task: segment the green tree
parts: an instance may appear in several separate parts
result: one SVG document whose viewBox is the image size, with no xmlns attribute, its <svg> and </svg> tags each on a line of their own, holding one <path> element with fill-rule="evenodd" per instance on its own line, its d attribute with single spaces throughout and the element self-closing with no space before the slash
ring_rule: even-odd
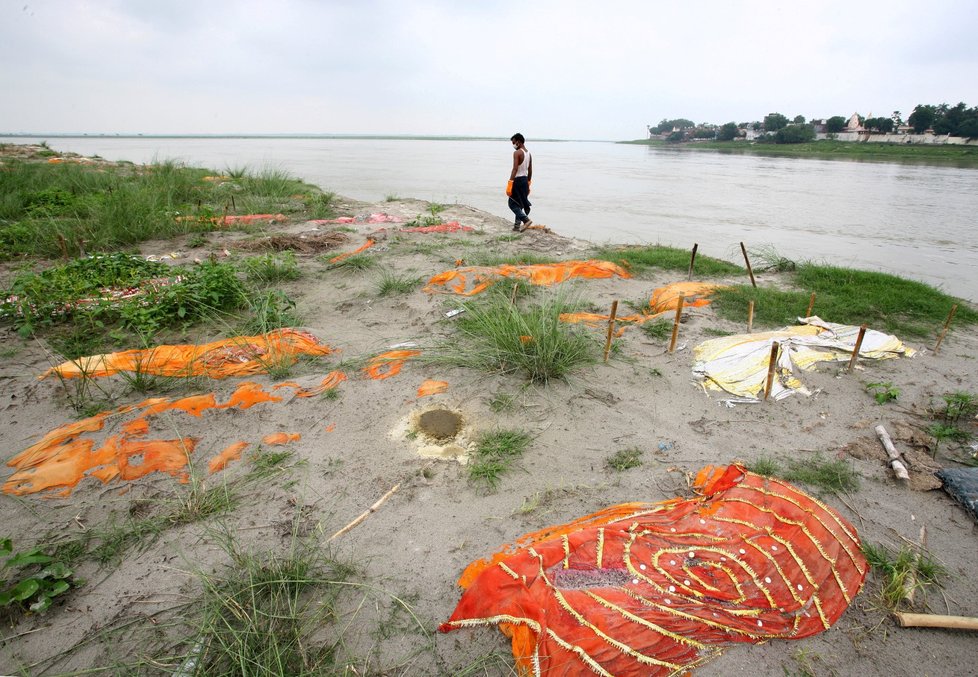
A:
<svg viewBox="0 0 978 677">
<path fill-rule="evenodd" d="M 936 118 L 936 108 L 931 105 L 922 105 L 917 105 L 907 121 L 913 128 L 915 133 L 921 133 L 932 126 Z"/>
<path fill-rule="evenodd" d="M 666 141 L 670 143 L 678 143 L 683 141 L 685 137 L 685 133 L 682 131 L 675 131 L 667 137 Z"/>
<path fill-rule="evenodd" d="M 826 131 L 830 133 L 839 133 L 843 131 L 848 120 L 842 116 L 831 116 L 826 122 Z"/>
<path fill-rule="evenodd" d="M 718 141 L 731 141 L 738 137 L 739 133 L 737 124 L 733 122 L 729 122 L 723 125 L 722 125 L 716 137 Z"/>
<path fill-rule="evenodd" d="M 806 120 L 805 116 L 799 115 L 798 115 L 793 119 L 793 123 L 798 124 L 805 124 Z"/>
<path fill-rule="evenodd" d="M 879 117 L 875 117 L 871 118 L 867 118 L 863 124 L 867 129 L 872 130 L 874 129 L 884 133 L 890 133 L 893 129 L 893 121 L 891 118 Z"/>
<path fill-rule="evenodd" d="M 660 134 L 673 131 L 674 129 L 678 130 L 693 129 L 696 125 L 691 120 L 679 118 L 670 120 L 665 119 L 661 120 L 659 124 L 651 128 L 652 133 Z"/>
<path fill-rule="evenodd" d="M 815 131 L 813 125 L 799 124 L 790 124 L 778 130 L 775 136 L 775 143 L 780 144 L 791 144 L 811 142 L 815 139 Z"/>
<path fill-rule="evenodd" d="M 770 133 L 775 132 L 785 127 L 790 123 L 787 117 L 779 113 L 773 113 L 765 116 L 763 123 L 765 131 Z"/>
</svg>

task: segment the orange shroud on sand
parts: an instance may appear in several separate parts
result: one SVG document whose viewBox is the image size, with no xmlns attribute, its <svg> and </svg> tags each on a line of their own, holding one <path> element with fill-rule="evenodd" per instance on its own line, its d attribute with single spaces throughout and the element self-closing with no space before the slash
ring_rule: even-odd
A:
<svg viewBox="0 0 978 677">
<path fill-rule="evenodd" d="M 602 279 L 614 277 L 631 278 L 630 274 L 615 263 L 598 260 L 570 261 L 551 264 L 516 265 L 507 264 L 495 267 L 472 267 L 453 269 L 436 275 L 430 279 L 423 290 L 429 293 L 451 293 L 467 296 L 472 296 L 481 292 L 502 277 L 524 279 L 534 285 L 547 286 L 563 282 L 571 278 Z"/>
<path fill-rule="evenodd" d="M 654 503 L 630 503 L 611 507 L 567 524 L 528 534 L 487 560 L 470 563 L 458 582 L 466 590 L 450 619 L 438 629 L 443 632 L 470 626 L 496 624 L 510 638 L 517 669 L 524 675 L 669 675 L 687 670 L 719 654 L 721 646 L 735 642 L 760 643 L 774 638 L 795 639 L 822 632 L 836 622 L 862 587 L 868 568 L 854 528 L 831 508 L 786 482 L 753 474 L 738 465 L 704 468 L 695 479 L 697 497 Z"/>
<path fill-rule="evenodd" d="M 322 356 L 336 351 L 321 343 L 309 332 L 286 328 L 255 336 L 241 336 L 203 344 L 163 345 L 151 348 L 83 357 L 63 363 L 44 372 L 39 378 L 44 378 L 53 374 L 66 378 L 109 376 L 123 371 L 157 376 L 178 377 L 205 376 L 218 379 L 233 376 L 244 376 L 267 372 L 268 367 L 294 363 L 299 355 Z"/>
<path fill-rule="evenodd" d="M 708 296 L 723 285 L 700 282 L 687 282 L 673 283 L 653 290 L 648 307 L 636 314 L 616 316 L 616 322 L 624 324 L 639 324 L 660 317 L 670 311 L 676 310 L 680 296 L 684 297 L 684 307 L 700 307 L 712 303 Z M 593 313 L 562 313 L 559 319 L 564 322 L 573 323 L 582 322 L 590 326 L 606 325 L 610 320 L 610 316 Z M 620 336 L 625 329 L 622 325 L 615 333 Z"/>
</svg>

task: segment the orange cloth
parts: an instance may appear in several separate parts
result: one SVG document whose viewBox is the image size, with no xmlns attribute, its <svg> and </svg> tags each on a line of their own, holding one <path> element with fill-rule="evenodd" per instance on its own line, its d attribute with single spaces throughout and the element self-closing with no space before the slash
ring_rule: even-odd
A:
<svg viewBox="0 0 978 677">
<path fill-rule="evenodd" d="M 334 264 L 354 255 L 362 252 L 376 244 L 374 240 L 368 239 L 365 244 L 353 251 L 340 254 L 331 258 L 329 261 L 330 264 Z"/>
<path fill-rule="evenodd" d="M 616 316 L 616 323 L 627 324 L 640 324 L 662 316 L 670 311 L 677 310 L 679 296 L 684 296 L 684 307 L 700 307 L 710 304 L 711 300 L 707 297 L 723 286 L 710 283 L 698 282 L 676 282 L 653 290 L 648 307 L 636 314 Z M 610 321 L 610 316 L 593 313 L 562 313 L 559 319 L 570 324 L 582 322 L 593 327 L 605 325 Z M 622 335 L 625 327 L 621 326 L 614 332 L 618 336 Z"/>
<path fill-rule="evenodd" d="M 449 233 L 461 231 L 469 232 L 475 229 L 470 226 L 462 226 L 456 221 L 448 222 L 429 226 L 407 227 L 398 229 L 402 232 L 431 233 Z"/>
<path fill-rule="evenodd" d="M 363 371 L 368 378 L 375 380 L 382 380 L 397 375 L 401 370 L 406 360 L 417 356 L 421 354 L 419 350 L 395 350 L 380 354 L 371 359 Z"/>
<path fill-rule="evenodd" d="M 177 377 L 206 376 L 212 378 L 249 375 L 267 372 L 269 365 L 293 364 L 299 355 L 327 355 L 335 351 L 307 332 L 286 328 L 255 336 L 243 336 L 211 342 L 206 344 L 163 345 L 145 349 L 82 357 L 47 370 L 39 378 L 56 374 L 64 378 L 108 376 L 122 371 L 159 376 Z"/>
<path fill-rule="evenodd" d="M 446 392 L 449 385 L 447 381 L 442 381 L 426 379 L 418 389 L 417 394 L 418 398 L 429 396 Z"/>
<path fill-rule="evenodd" d="M 443 272 L 431 278 L 423 290 L 429 293 L 452 293 L 460 295 L 471 296 L 482 292 L 501 277 L 525 279 L 534 285 L 547 286 L 563 282 L 573 278 L 599 279 L 615 277 L 630 278 L 630 274 L 617 264 L 598 260 L 570 261 L 551 264 L 512 265 L 506 264 L 495 267 L 474 267 L 460 268 Z"/>
<path fill-rule="evenodd" d="M 489 559 L 472 562 L 458 581 L 465 591 L 451 618 L 438 629 L 444 633 L 462 627 L 497 624 L 512 641 L 513 656 L 521 674 L 550 675 L 591 674 L 642 675 L 676 675 L 717 655 L 722 645 L 737 642 L 758 643 L 777 638 L 800 638 L 821 632 L 837 621 L 860 589 L 869 570 L 854 528 L 831 508 L 786 482 L 749 473 L 739 465 L 701 470 L 693 487 L 700 496 L 654 503 L 630 503 L 611 507 L 570 523 L 527 534 Z"/>
</svg>

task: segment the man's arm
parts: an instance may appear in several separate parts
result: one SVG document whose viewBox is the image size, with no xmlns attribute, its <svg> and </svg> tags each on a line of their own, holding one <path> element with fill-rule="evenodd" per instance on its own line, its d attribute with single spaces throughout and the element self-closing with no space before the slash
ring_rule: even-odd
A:
<svg viewBox="0 0 978 677">
<path fill-rule="evenodd" d="M 528 167 L 528 181 L 532 181 L 533 166 L 532 161 L 532 155 L 531 155 L 529 160 Z"/>
</svg>

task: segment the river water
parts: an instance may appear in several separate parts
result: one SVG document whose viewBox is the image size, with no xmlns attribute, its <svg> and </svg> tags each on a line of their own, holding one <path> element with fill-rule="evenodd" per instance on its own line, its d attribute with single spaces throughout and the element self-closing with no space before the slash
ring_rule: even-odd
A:
<svg viewBox="0 0 978 677">
<path fill-rule="evenodd" d="M 527 142 L 534 159 L 533 220 L 562 234 L 601 243 L 656 243 L 688 248 L 698 242 L 700 254 L 742 262 L 739 242 L 752 249 L 772 247 L 783 257 L 893 273 L 932 284 L 963 298 L 978 300 L 978 169 L 917 164 L 769 157 L 596 142 Z M 173 138 L 73 137 L 46 139 L 53 149 L 140 163 L 170 159 L 214 169 L 273 167 L 343 196 L 374 202 L 393 196 L 468 205 L 511 219 L 503 190 L 510 171 L 512 150 L 508 141 L 302 138 Z M 44 139 L 0 137 L 0 142 L 33 143 Z"/>
</svg>

